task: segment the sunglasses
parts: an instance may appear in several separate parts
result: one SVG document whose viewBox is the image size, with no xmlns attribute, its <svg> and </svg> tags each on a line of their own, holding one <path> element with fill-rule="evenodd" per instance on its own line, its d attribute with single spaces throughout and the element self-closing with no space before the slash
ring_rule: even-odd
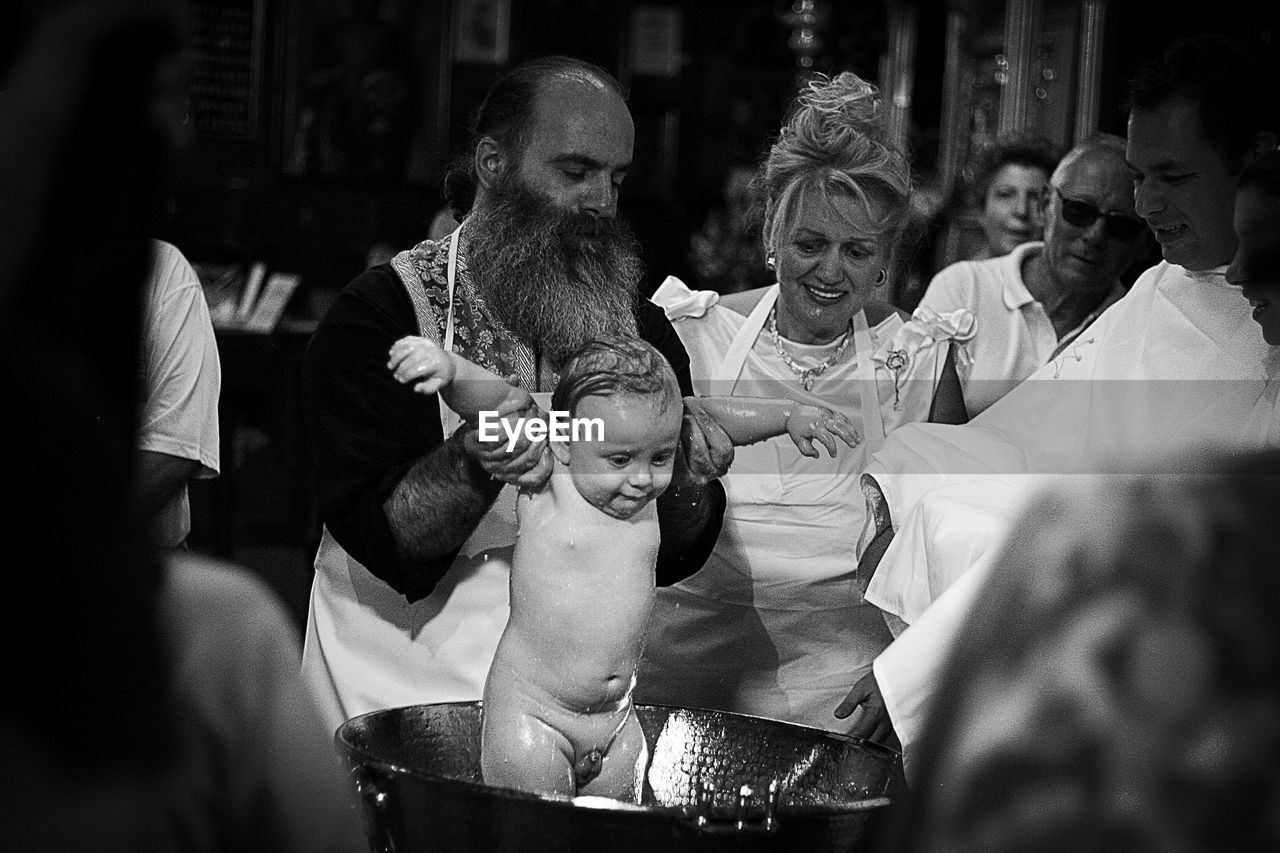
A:
<svg viewBox="0 0 1280 853">
<path fill-rule="evenodd" d="M 1105 219 L 1104 231 L 1109 238 L 1122 241 L 1130 241 L 1137 237 L 1146 227 L 1141 220 L 1115 213 L 1104 214 L 1095 206 L 1086 202 L 1067 198 L 1063 196 L 1060 189 L 1054 188 L 1061 202 L 1062 217 L 1067 223 L 1076 227 L 1085 228 L 1090 227 L 1100 216 Z"/>
</svg>

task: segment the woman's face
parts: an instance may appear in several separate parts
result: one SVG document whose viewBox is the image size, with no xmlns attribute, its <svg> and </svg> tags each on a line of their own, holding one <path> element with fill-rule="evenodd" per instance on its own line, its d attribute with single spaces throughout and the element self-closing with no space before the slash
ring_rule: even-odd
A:
<svg viewBox="0 0 1280 853">
<path fill-rule="evenodd" d="M 1243 295 L 1253 307 L 1253 317 L 1261 326 L 1264 339 L 1269 345 L 1280 345 L 1280 201 L 1253 185 L 1238 192 L 1235 206 L 1234 225 L 1238 241 L 1237 251 L 1227 271 L 1227 281 L 1243 287 Z"/>
<path fill-rule="evenodd" d="M 778 325 L 780 334 L 799 343 L 827 343 L 845 332 L 853 316 L 864 307 L 878 283 L 877 278 L 888 263 L 888 249 L 883 231 L 884 210 L 882 204 L 873 201 L 870 213 L 859 199 L 846 195 L 828 195 L 809 189 L 799 198 L 790 222 L 783 222 L 776 251 L 776 270 L 779 282 Z"/>
<path fill-rule="evenodd" d="M 990 256 L 994 257 L 1007 254 L 1020 244 L 1040 238 L 1043 231 L 1042 198 L 1049 176 L 1040 168 L 1014 163 L 1007 163 L 996 172 L 987 188 L 980 221 Z"/>
</svg>

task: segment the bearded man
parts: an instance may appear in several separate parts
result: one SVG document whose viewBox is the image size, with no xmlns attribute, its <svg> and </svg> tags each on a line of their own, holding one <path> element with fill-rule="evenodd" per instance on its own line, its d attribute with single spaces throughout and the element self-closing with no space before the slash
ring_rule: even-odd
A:
<svg viewBox="0 0 1280 853">
<path fill-rule="evenodd" d="M 335 725 L 370 710 L 412 704 L 477 700 L 508 614 L 508 582 L 517 486 L 540 482 L 548 473 L 545 442 L 481 443 L 477 424 L 463 423 L 434 396 L 425 397 L 396 382 L 387 366 L 389 348 L 403 335 L 425 335 L 533 393 L 554 391 L 562 357 L 593 337 L 608 333 L 638 334 L 667 355 L 685 395 L 692 395 L 687 354 L 661 310 L 638 298 L 643 269 L 634 239 L 616 215 L 619 189 L 632 158 L 634 127 L 619 84 L 606 71 L 573 58 L 547 57 L 516 66 L 490 89 L 476 117 L 470 154 L 446 181 L 446 191 L 462 227 L 438 241 L 428 240 L 363 273 L 343 289 L 313 335 L 303 365 L 304 412 L 324 528 L 317 556 L 305 640 L 303 668 Z M 716 425 L 688 412 L 671 488 L 657 501 L 662 536 L 657 583 L 670 584 L 700 568 L 718 535 L 725 499 L 717 481 L 733 459 L 729 438 Z"/>
</svg>

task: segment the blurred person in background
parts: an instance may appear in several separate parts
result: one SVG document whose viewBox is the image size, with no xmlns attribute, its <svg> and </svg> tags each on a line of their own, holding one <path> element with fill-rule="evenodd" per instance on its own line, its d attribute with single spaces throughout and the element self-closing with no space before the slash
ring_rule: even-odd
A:
<svg viewBox="0 0 1280 853">
<path fill-rule="evenodd" d="M 908 262 L 898 284 L 895 304 L 907 311 L 915 310 L 934 274 L 950 263 L 965 260 L 980 260 L 1005 256 L 1024 243 L 1043 239 L 1045 190 L 1061 156 L 1058 147 L 1042 136 L 1023 132 L 1000 136 L 974 153 L 964 168 L 961 180 L 945 196 L 922 188 L 913 195 L 913 217 L 907 229 Z M 964 232 L 954 233 L 970 214 L 978 226 L 977 242 L 965 239 Z M 947 256 L 952 244 L 958 245 L 956 257 Z"/>
<path fill-rule="evenodd" d="M 1134 210 L 1132 184 L 1125 160 L 1125 140 L 1103 133 L 1072 147 L 1054 171 L 1038 202 L 1045 211 L 1044 240 L 1023 243 L 1001 257 L 956 262 L 935 275 L 918 307 L 942 314 L 964 307 L 976 317 L 975 335 L 967 350 L 971 358 L 958 363 L 968 414 L 974 417 L 1048 361 L 1126 292 L 1118 276 L 1138 259 L 1140 250 L 1150 242 L 1148 230 Z"/>
<path fill-rule="evenodd" d="M 1280 640 L 1280 578 L 1274 522 L 1280 514 L 1280 451 L 1201 457 L 1181 453 L 1147 471 L 1063 480 L 1034 498 L 1020 514 L 956 643 L 919 745 L 917 777 L 897 814 L 897 831 L 882 849 L 904 853 L 944 851 L 1271 850 L 1280 848 Z"/>
<path fill-rule="evenodd" d="M 994 142 L 980 150 L 967 170 L 966 192 L 969 205 L 977 212 L 983 240 L 969 259 L 978 260 L 1006 255 L 1019 245 L 1042 238 L 1045 220 L 1043 216 L 1046 186 L 1061 157 L 1058 148 L 1046 138 L 1033 134 L 1020 133 L 998 137 Z"/>
<path fill-rule="evenodd" d="M 6 759 L 0 773 L 0 848 L 27 851 L 354 851 L 362 849 L 358 816 L 315 702 L 301 684 L 298 629 L 264 583 L 238 567 L 185 550 L 161 550 L 149 536 L 135 481 L 144 291 L 172 140 L 157 111 L 168 99 L 169 66 L 180 55 L 184 23 L 181 5 L 160 0 L 80 0 L 56 4 L 36 21 L 5 85 L 0 126 L 0 363 L 8 404 L 23 417 L 6 419 L 0 453 L 8 484 L 22 497 L 2 515 L 3 537 L 16 554 L 7 589 L 16 606 L 40 610 L 36 620 L 5 620 L 0 636 L 13 701 L 5 703 L 0 738 Z"/>
</svg>

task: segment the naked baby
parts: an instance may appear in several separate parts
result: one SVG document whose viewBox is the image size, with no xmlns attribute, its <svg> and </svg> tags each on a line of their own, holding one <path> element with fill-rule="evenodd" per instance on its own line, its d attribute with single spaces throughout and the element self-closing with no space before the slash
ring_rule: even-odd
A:
<svg viewBox="0 0 1280 853">
<path fill-rule="evenodd" d="M 700 407 L 718 421 L 735 444 L 747 444 L 788 433 L 804 455 L 817 456 L 816 440 L 834 456 L 837 438 L 851 446 L 860 441 L 852 424 L 836 412 L 787 400 L 681 398 L 676 378 L 663 356 L 649 344 L 629 337 L 590 342 L 566 360 L 551 404 L 553 412 L 567 412 L 570 422 L 588 425 L 568 440 L 550 440 L 551 474 L 541 485 L 521 488 L 517 501 L 519 535 L 512 558 L 509 618 L 485 682 L 480 766 L 486 783 L 541 793 L 600 796 L 635 802 L 640 799 L 648 750 L 630 697 L 653 603 L 659 532 L 655 502 L 672 480 L 685 406 Z M 389 365 L 397 380 L 424 394 L 436 393 L 462 417 L 474 421 L 497 410 L 538 414 L 527 393 L 425 338 L 407 336 L 391 347 Z"/>
</svg>

